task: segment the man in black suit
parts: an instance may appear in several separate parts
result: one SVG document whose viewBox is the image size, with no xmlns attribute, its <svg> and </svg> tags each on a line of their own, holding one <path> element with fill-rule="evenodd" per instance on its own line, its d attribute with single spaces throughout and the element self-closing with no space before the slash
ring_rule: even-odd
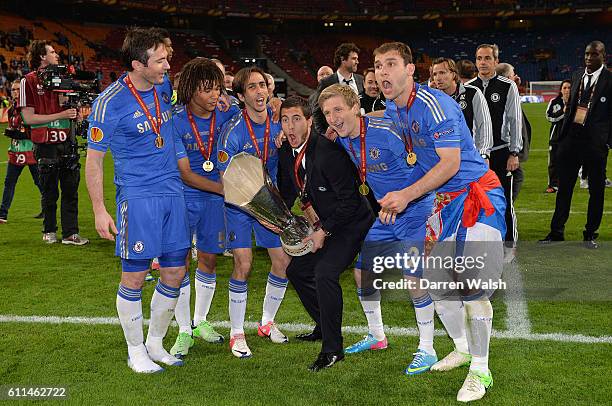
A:
<svg viewBox="0 0 612 406">
<path fill-rule="evenodd" d="M 330 367 L 344 358 L 341 330 L 343 305 L 342 292 L 339 280 L 341 273 L 350 266 L 361 247 L 362 242 L 374 220 L 367 202 L 358 192 L 354 168 L 348 156 L 342 147 L 315 133 L 311 133 L 312 120 L 310 107 L 304 99 L 293 95 L 284 101 L 281 107 L 281 122 L 286 139 L 279 151 L 278 187 L 287 207 L 292 207 L 296 197 L 300 198 L 303 213 L 315 231 L 306 239 L 313 241 L 312 252 L 300 257 L 293 257 L 287 269 L 287 275 L 307 311 L 316 324 L 314 331 L 297 337 L 311 342 L 322 337 L 322 347 L 319 356 L 309 368 L 313 372 Z"/>
<path fill-rule="evenodd" d="M 360 49 L 353 43 L 343 43 L 338 46 L 334 54 L 334 64 L 336 72 L 320 81 L 316 93 L 316 97 L 313 97 L 314 102 L 311 106 L 314 112 L 313 117 L 313 121 L 315 133 L 322 134 L 326 132 L 328 125 L 317 103 L 319 94 L 326 88 L 337 83 L 349 85 L 358 96 L 364 93 L 364 80 L 363 76 L 356 73 L 359 63 L 358 56 Z"/>
<path fill-rule="evenodd" d="M 581 165 L 588 164 L 589 170 L 589 197 L 586 226 L 583 234 L 585 248 L 598 249 L 596 240 L 603 213 L 605 188 L 605 175 L 608 151 L 612 143 L 612 74 L 605 67 L 606 55 L 604 44 L 598 40 L 587 44 L 584 57 L 586 68 L 575 73 L 572 79 L 572 86 L 566 113 L 559 138 L 558 160 L 560 164 L 559 173 L 559 188 L 556 198 L 556 207 L 551 223 L 551 231 L 540 243 L 547 243 L 564 240 L 564 226 L 569 216 L 573 191 Z"/>
</svg>

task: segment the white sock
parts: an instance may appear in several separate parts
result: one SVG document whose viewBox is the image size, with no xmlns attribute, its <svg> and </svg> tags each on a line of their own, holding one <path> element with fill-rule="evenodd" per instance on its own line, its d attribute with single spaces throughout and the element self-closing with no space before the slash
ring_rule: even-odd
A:
<svg viewBox="0 0 612 406">
<path fill-rule="evenodd" d="M 142 289 L 131 289 L 119 284 L 116 302 L 117 311 L 128 347 L 128 352 L 133 349 L 142 345 L 144 340 L 143 335 L 143 320 L 141 296 L 142 296 Z"/>
<path fill-rule="evenodd" d="M 456 350 L 465 354 L 469 353 L 469 350 L 466 333 L 465 307 L 461 301 L 457 299 L 458 300 L 440 300 L 434 302 L 435 309 L 447 332 L 454 342 Z"/>
<path fill-rule="evenodd" d="M 380 301 L 381 299 L 380 291 L 372 288 L 370 289 L 364 289 L 358 288 L 357 292 L 360 302 L 368 323 L 368 332 L 378 341 L 384 340 L 385 336 L 382 318 Z"/>
<path fill-rule="evenodd" d="M 160 278 L 156 286 L 151 302 L 151 316 L 146 344 L 148 349 L 155 348 L 163 348 L 162 341 L 166 334 L 168 327 L 173 316 L 175 308 L 180 292 L 179 288 L 174 288 L 162 283 Z"/>
<path fill-rule="evenodd" d="M 229 282 L 229 309 L 231 329 L 230 334 L 232 336 L 239 334 L 244 334 L 244 321 L 246 309 L 248 288 L 247 281 L 239 281 L 232 278 Z"/>
<path fill-rule="evenodd" d="M 480 300 L 464 301 L 467 324 L 466 329 L 470 352 L 472 359 L 470 369 L 484 373 L 489 373 L 488 364 L 489 348 L 492 326 L 493 310 L 490 301 L 485 298 Z"/>
<path fill-rule="evenodd" d="M 191 288 L 190 283 L 189 272 L 186 272 L 185 276 L 181 284 L 180 290 L 180 294 L 178 300 L 176 304 L 175 313 L 175 318 L 179 327 L 179 333 L 187 333 L 191 335 L 192 330 L 191 327 L 190 304 L 190 290 Z"/>
<path fill-rule="evenodd" d="M 430 296 L 428 293 L 418 298 L 411 299 L 413 300 L 416 317 L 419 333 L 419 343 L 418 348 L 425 351 L 430 354 L 436 354 L 433 347 L 434 325 L 434 305 Z"/>
<path fill-rule="evenodd" d="M 269 272 L 266 288 L 266 292 L 263 304 L 263 312 L 261 322 L 262 326 L 271 321 L 274 321 L 275 316 L 282 302 L 288 283 L 288 279 L 278 277 Z"/>
<path fill-rule="evenodd" d="M 201 271 L 197 268 L 196 273 L 195 287 L 196 285 L 196 296 L 194 314 L 194 325 L 198 325 L 200 321 L 206 320 L 216 288 L 216 273 L 211 274 Z"/>
</svg>

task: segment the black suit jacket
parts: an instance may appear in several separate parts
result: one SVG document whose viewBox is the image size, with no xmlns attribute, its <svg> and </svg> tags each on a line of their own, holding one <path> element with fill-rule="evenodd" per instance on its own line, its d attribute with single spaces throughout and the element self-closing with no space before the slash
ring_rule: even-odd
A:
<svg viewBox="0 0 612 406">
<path fill-rule="evenodd" d="M 612 73 L 604 67 L 595 86 L 590 108 L 583 128 L 574 125 L 573 122 L 578 104 L 578 92 L 584 71 L 584 69 L 574 73 L 572 80 L 572 86 L 568 105 L 560 135 L 560 141 L 569 136 L 576 136 L 575 132 L 580 129 L 585 137 L 596 143 L 603 151 L 607 151 L 608 146 L 612 146 Z"/>
<path fill-rule="evenodd" d="M 323 90 L 331 85 L 339 83 L 339 78 L 337 72 L 321 80 L 315 92 L 315 97 L 311 96 L 309 99 L 313 113 L 313 129 L 319 134 L 324 134 L 326 131 L 328 126 L 324 116 L 318 105 L 318 97 Z M 353 77 L 357 86 L 358 94 L 361 95 L 364 93 L 364 76 L 354 73 Z"/>
<path fill-rule="evenodd" d="M 365 198 L 358 193 L 357 180 L 352 162 L 342 147 L 321 136 L 311 133 L 306 152 L 306 191 L 312 204 L 322 223 L 323 229 L 334 234 L 342 232 L 360 231 L 367 230 L 375 220 Z M 277 181 L 280 193 L 288 207 L 292 207 L 299 193 L 294 174 L 294 159 L 292 147 L 285 141 L 279 151 L 279 167 Z"/>
</svg>

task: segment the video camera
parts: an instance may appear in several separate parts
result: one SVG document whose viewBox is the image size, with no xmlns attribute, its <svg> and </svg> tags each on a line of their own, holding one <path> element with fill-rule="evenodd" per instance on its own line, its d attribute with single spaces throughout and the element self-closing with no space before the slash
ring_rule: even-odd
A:
<svg viewBox="0 0 612 406">
<path fill-rule="evenodd" d="M 46 68 L 39 71 L 38 76 L 40 83 L 45 90 L 54 91 L 64 96 L 67 100 L 63 105 L 64 108 L 73 108 L 78 109 L 83 106 L 91 106 L 98 95 L 99 83 L 96 77 L 95 73 L 87 71 L 76 71 L 73 66 L 59 65 L 48 65 Z M 73 119 L 74 139 L 76 143 L 76 136 L 86 140 L 89 123 L 85 118 L 80 123 Z M 87 146 L 80 146 L 81 150 Z"/>
</svg>

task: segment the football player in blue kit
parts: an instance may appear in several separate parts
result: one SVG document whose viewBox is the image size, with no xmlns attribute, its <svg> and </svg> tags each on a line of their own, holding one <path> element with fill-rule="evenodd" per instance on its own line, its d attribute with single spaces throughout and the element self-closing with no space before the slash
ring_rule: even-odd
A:
<svg viewBox="0 0 612 406">
<path fill-rule="evenodd" d="M 487 247 L 484 269 L 489 273 L 501 275 L 503 252 L 502 238 L 505 234 L 505 199 L 499 180 L 477 151 L 460 108 L 451 97 L 438 90 L 416 84 L 413 79 L 414 66 L 410 49 L 405 43 L 384 43 L 374 51 L 376 79 L 388 101 L 385 114 L 409 140 L 409 158 L 415 166 L 414 181 L 402 190 L 388 192 L 380 201 L 382 222 L 392 222 L 415 200 L 432 191 L 436 192 L 434 211 L 427 224 L 427 241 L 449 241 L 456 244 L 457 255 L 465 255 L 470 247 Z M 455 350 L 431 367 L 431 370 L 446 371 L 466 364 L 470 365 L 468 374 L 456 397 L 458 401 L 466 402 L 482 398 L 493 382 L 488 366 L 489 347 L 493 313 L 487 292 L 480 289 L 460 292 L 463 300 L 436 300 L 435 308 L 448 333 L 455 343 Z M 434 306 L 430 306 L 432 318 Z"/>
<path fill-rule="evenodd" d="M 182 361 L 171 355 L 163 348 L 162 342 L 172 318 L 179 294 L 180 285 L 185 273 L 185 259 L 190 246 L 189 229 L 181 180 L 176 160 L 186 156 L 181 140 L 173 136 L 171 103 L 172 87 L 166 76 L 169 65 L 163 39 L 155 29 L 131 28 L 127 33 L 121 51 L 124 65 L 128 72 L 113 83 L 96 99 L 89 117 L 88 149 L 86 167 L 86 180 L 94 211 L 96 230 L 103 239 L 116 240 L 116 255 L 121 258 L 122 274 L 116 300 L 117 310 L 128 348 L 128 364 L 135 372 L 152 373 L 164 370 L 157 363 L 169 365 L 182 365 Z M 156 256 L 160 261 L 160 276 L 151 301 L 151 317 L 146 342 L 143 343 L 142 287 L 150 262 Z M 113 158 L 116 189 L 117 223 L 112 219 L 104 204 L 103 181 L 103 162 L 105 154 L 110 148 Z"/>
<path fill-rule="evenodd" d="M 401 190 L 410 185 L 414 169 L 410 162 L 407 162 L 407 146 L 391 120 L 372 117 L 359 117 L 359 99 L 351 89 L 343 85 L 337 84 L 324 89 L 319 98 L 319 103 L 329 125 L 340 136 L 336 139 L 345 149 L 357 167 L 361 184 L 359 191 L 366 196 L 368 192 L 367 181 L 377 199 L 382 199 L 388 192 Z M 365 274 L 372 271 L 372 260 L 374 256 L 394 257 L 398 254 L 410 253 L 417 249 L 420 254 L 423 250 L 427 220 L 432 212 L 433 194 L 426 194 L 419 199 L 413 201 L 409 208 L 396 217 L 393 224 L 384 224 L 379 217 L 366 236 L 361 258 L 356 265 L 356 269 L 361 269 L 361 278 L 356 277 L 361 300 L 371 332 L 361 341 L 348 348 L 345 352 L 354 353 L 369 349 L 381 349 L 386 347 L 387 341 L 382 330 L 382 321 L 380 309 L 380 292 L 369 283 L 364 283 L 364 277 L 369 280 L 371 275 Z M 414 283 L 409 293 L 414 303 L 417 322 L 419 330 L 419 345 L 413 361 L 406 370 L 406 374 L 413 375 L 425 372 L 438 360 L 422 356 L 425 351 L 432 352 L 434 328 L 433 317 L 426 309 L 432 303 L 426 290 L 419 288 L 418 278 L 422 277 L 422 267 L 409 266 L 403 269 L 404 277 Z M 379 332 L 371 327 L 380 325 Z M 382 337 L 375 337 L 376 333 L 382 333 Z"/>
<path fill-rule="evenodd" d="M 272 265 L 268 277 L 261 321 L 258 327 L 258 335 L 269 338 L 273 343 L 285 343 L 289 340 L 278 328 L 274 321 L 287 287 L 286 269 L 289 262 L 289 256 L 282 250 L 279 236 L 262 225 L 253 217 L 234 207 L 226 205 L 226 245 L 233 251 L 234 267 L 229 284 L 229 305 L 231 329 L 230 336 L 230 348 L 233 355 L 240 358 L 246 358 L 252 355 L 244 336 L 244 321 L 247 299 L 247 283 L 252 263 L 252 236 L 254 232 L 257 245 L 268 250 Z M 272 121 L 272 110 L 267 107 L 268 93 L 266 73 L 256 67 L 248 67 L 240 70 L 234 78 L 233 89 L 245 106 L 242 112 L 226 123 L 218 143 L 218 166 L 222 176 L 232 157 L 241 152 L 247 152 L 261 159 L 274 183 L 276 182 L 278 155 L 274 141 L 281 130 L 281 123 Z"/>
<path fill-rule="evenodd" d="M 175 311 L 175 315 L 179 328 L 179 333 L 170 353 L 178 357 L 184 357 L 194 343 L 193 337 L 198 337 L 208 342 L 215 343 L 223 342 L 223 336 L 214 330 L 213 326 L 206 320 L 216 288 L 216 255 L 223 253 L 225 246 L 225 216 L 223 190 L 220 180 L 217 158 L 217 143 L 222 126 L 234 115 L 240 112 L 238 105 L 232 105 L 226 112 L 217 107 L 223 87 L 223 74 L 214 62 L 205 58 L 196 58 L 185 64 L 181 71 L 181 78 L 177 91 L 178 104 L 175 108 L 173 116 L 173 128 L 176 136 L 181 137 L 187 156 L 177 161 L 185 187 L 185 199 L 188 215 L 191 235 L 196 235 L 197 260 L 198 264 L 195 274 L 195 289 L 196 295 L 192 329 L 190 310 L 190 298 L 191 290 L 189 272 L 187 271 L 181 286 L 181 291 Z M 186 259 L 187 270 L 190 258 Z"/>
</svg>

